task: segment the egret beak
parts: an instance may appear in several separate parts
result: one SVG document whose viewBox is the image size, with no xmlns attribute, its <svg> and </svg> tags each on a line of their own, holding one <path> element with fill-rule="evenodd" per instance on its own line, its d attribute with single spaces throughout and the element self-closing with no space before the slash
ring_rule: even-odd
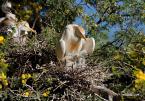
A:
<svg viewBox="0 0 145 101">
<path fill-rule="evenodd" d="M 35 30 L 31 28 L 29 28 L 30 31 L 36 34 L 37 33 L 36 30 Z"/>
<path fill-rule="evenodd" d="M 82 27 L 78 26 L 74 26 L 74 28 L 76 31 L 76 32 L 80 38 L 82 38 L 86 40 L 85 33 L 84 29 Z"/>
<path fill-rule="evenodd" d="M 86 40 L 86 38 L 82 33 L 80 34 L 81 38 L 82 38 Z"/>
<path fill-rule="evenodd" d="M 27 31 L 30 31 L 36 34 L 37 32 L 32 28 L 30 28 L 29 24 L 27 22 L 23 21 L 22 22 L 23 26 L 25 27 Z M 20 22 L 18 22 L 18 25 L 22 23 Z"/>
<path fill-rule="evenodd" d="M 37 32 L 33 29 L 27 26 L 24 26 L 28 29 L 26 30 L 32 32 L 36 34 Z"/>
</svg>

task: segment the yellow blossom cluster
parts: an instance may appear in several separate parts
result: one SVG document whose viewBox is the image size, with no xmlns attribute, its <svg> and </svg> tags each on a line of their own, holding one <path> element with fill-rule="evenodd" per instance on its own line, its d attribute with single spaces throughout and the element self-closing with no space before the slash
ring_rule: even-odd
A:
<svg viewBox="0 0 145 101">
<path fill-rule="evenodd" d="M 23 85 L 25 85 L 28 79 L 31 78 L 31 74 L 27 73 L 28 74 L 22 74 L 21 77 L 22 81 L 21 81 Z"/>
<path fill-rule="evenodd" d="M 43 97 L 48 97 L 50 93 L 51 88 L 48 88 L 44 90 L 42 94 Z"/>
<path fill-rule="evenodd" d="M 47 91 L 43 92 L 42 96 L 47 97 L 48 97 L 48 96 L 50 93 L 50 91 Z"/>
<path fill-rule="evenodd" d="M 142 70 L 137 70 L 139 71 L 136 71 L 135 75 L 137 79 L 145 80 L 145 73 L 142 72 Z"/>
<path fill-rule="evenodd" d="M 0 76 L 0 80 L 2 83 L 1 85 L 0 83 L 0 89 L 2 89 L 2 84 L 4 85 L 5 86 L 9 85 L 8 84 L 7 78 L 5 74 L 2 72 L 1 72 Z"/>
<path fill-rule="evenodd" d="M 30 97 L 32 93 L 31 91 L 27 90 L 25 91 L 23 91 L 25 92 L 21 94 L 25 97 Z M 41 95 L 44 97 L 48 97 L 50 93 L 50 91 L 49 90 L 45 90 Z"/>
<path fill-rule="evenodd" d="M 144 74 L 142 70 L 138 70 L 136 71 L 135 72 L 135 78 L 136 76 L 135 85 L 136 88 L 141 88 L 145 83 L 145 72 Z"/>
<path fill-rule="evenodd" d="M 23 96 L 28 97 L 29 97 L 30 93 L 27 91 L 23 93 Z"/>
<path fill-rule="evenodd" d="M 4 37 L 2 36 L 0 36 L 0 44 L 3 44 L 4 42 Z"/>
</svg>

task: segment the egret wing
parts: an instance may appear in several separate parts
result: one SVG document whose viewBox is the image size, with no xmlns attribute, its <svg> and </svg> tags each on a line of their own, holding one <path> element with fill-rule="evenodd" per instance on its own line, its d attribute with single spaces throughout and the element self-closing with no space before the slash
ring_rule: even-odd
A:
<svg viewBox="0 0 145 101">
<path fill-rule="evenodd" d="M 95 42 L 94 38 L 86 38 L 86 40 L 83 40 L 83 42 L 82 49 L 80 50 L 84 51 L 84 50 L 89 54 L 93 53 L 93 52 L 95 48 Z"/>
<path fill-rule="evenodd" d="M 65 55 L 66 50 L 65 41 L 64 40 L 60 40 L 57 46 L 56 47 L 56 53 L 57 57 L 59 60 L 63 60 L 63 59 Z"/>
</svg>

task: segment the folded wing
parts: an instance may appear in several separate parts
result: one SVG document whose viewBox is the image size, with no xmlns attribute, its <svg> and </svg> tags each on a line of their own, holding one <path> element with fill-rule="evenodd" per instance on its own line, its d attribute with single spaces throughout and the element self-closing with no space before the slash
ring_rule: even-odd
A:
<svg viewBox="0 0 145 101">
<path fill-rule="evenodd" d="M 60 40 L 56 47 L 56 53 L 58 60 L 63 60 L 64 56 L 65 58 L 65 54 L 66 50 L 65 52 L 66 48 L 64 40 Z"/>
<path fill-rule="evenodd" d="M 86 40 L 83 40 L 83 45 L 81 51 L 86 51 L 87 55 L 88 54 L 94 53 L 93 52 L 95 48 L 95 42 L 94 38 L 86 38 Z"/>
</svg>

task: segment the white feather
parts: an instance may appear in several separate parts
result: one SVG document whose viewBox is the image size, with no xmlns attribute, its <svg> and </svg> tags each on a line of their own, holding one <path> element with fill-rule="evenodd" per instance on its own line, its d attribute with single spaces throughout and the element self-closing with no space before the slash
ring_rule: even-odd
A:
<svg viewBox="0 0 145 101">
<path fill-rule="evenodd" d="M 63 60 L 65 53 L 66 47 L 65 46 L 65 42 L 62 40 L 61 39 L 56 47 L 56 53 L 57 57 L 59 60 Z"/>
<path fill-rule="evenodd" d="M 79 53 L 82 47 L 82 38 L 80 37 L 79 36 L 80 33 L 77 33 L 76 29 L 73 27 L 79 27 L 78 25 L 74 24 L 69 24 L 71 25 L 67 25 L 64 31 L 57 47 L 56 48 L 57 58 L 58 56 L 59 60 L 63 60 L 67 58 L 65 57 L 76 56 L 74 55 L 79 55 Z"/>
<path fill-rule="evenodd" d="M 93 52 L 95 48 L 95 39 L 93 38 L 86 38 L 86 40 L 83 40 L 83 43 L 81 51 L 86 51 L 87 55 L 88 54 L 94 53 Z"/>
</svg>

